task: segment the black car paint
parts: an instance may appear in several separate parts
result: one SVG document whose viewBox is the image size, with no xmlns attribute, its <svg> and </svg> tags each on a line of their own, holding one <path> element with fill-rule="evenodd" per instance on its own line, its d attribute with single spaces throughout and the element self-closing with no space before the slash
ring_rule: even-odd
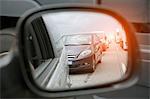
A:
<svg viewBox="0 0 150 99">
<path fill-rule="evenodd" d="M 65 46 L 67 52 L 68 62 L 72 62 L 72 65 L 68 64 L 69 68 L 69 73 L 71 74 L 86 73 L 94 72 L 95 68 L 96 68 L 96 64 L 99 62 L 101 62 L 101 58 L 100 60 L 98 59 L 97 60 L 96 54 L 99 53 L 98 58 L 101 57 L 102 55 L 101 46 L 102 46 L 100 41 L 96 43 L 95 43 L 94 39 L 95 40 L 94 38 L 96 37 L 96 34 L 83 34 L 86 35 L 91 35 L 92 39 L 91 44 L 85 45 L 74 45 L 74 46 L 72 45 L 68 46 L 70 45 Z M 87 49 L 91 50 L 91 54 L 83 58 L 78 58 L 78 57 L 80 54 L 81 53 L 85 50 L 87 50 Z M 98 45 L 98 49 L 96 52 L 95 50 Z"/>
</svg>

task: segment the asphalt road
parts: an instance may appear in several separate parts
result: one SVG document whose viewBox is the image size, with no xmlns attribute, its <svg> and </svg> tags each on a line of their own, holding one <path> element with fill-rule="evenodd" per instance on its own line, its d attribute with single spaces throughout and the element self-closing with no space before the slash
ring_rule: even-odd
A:
<svg viewBox="0 0 150 99">
<path fill-rule="evenodd" d="M 117 80 L 122 79 L 123 75 L 124 77 L 124 72 L 126 71 L 127 61 L 127 51 L 125 51 L 122 49 L 121 49 L 119 45 L 114 42 L 112 43 L 111 43 L 108 49 L 104 52 L 103 51 L 102 63 L 97 64 L 96 70 L 92 73 L 83 74 L 71 75 L 69 77 L 70 81 L 69 79 L 70 86 L 71 84 L 70 88 L 84 87 L 89 86 L 102 84 L 112 82 Z"/>
</svg>

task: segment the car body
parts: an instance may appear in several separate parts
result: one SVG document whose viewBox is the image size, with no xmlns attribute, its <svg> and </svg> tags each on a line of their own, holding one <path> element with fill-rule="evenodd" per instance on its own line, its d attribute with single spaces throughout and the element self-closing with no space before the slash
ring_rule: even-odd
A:
<svg viewBox="0 0 150 99">
<path fill-rule="evenodd" d="M 1 97 L 4 98 L 4 97 L 7 98 L 22 98 L 20 97 L 29 98 L 37 98 L 37 97 L 41 98 L 41 96 L 39 96 L 31 92 L 24 82 L 22 75 L 18 69 L 19 69 L 20 64 L 16 65 L 17 64 L 13 65 L 12 64 L 1 68 L 1 77 L 5 78 L 1 80 L 2 85 L 1 89 L 2 88 L 6 86 L 5 90 L 2 89 L 1 94 L 2 92 Z M 123 17 L 126 17 L 130 19 L 130 16 L 132 16 L 132 19 L 136 22 L 140 22 L 141 17 L 144 17 L 145 20 L 146 14 L 148 18 L 148 14 L 147 14 L 149 10 L 147 10 L 147 6 L 145 5 L 150 0 L 137 0 L 131 1 L 125 0 L 120 1 L 119 0 L 117 1 L 103 1 L 101 5 L 103 5 L 103 3 L 108 7 L 109 7 L 114 10 L 120 8 L 119 12 L 126 16 Z M 111 98 L 113 99 L 126 97 L 126 99 L 132 98 L 136 99 L 138 98 L 142 98 L 147 99 L 148 97 L 149 87 L 144 87 L 143 85 L 137 84 L 135 86 L 123 89 L 116 92 L 104 93 L 105 94 L 99 93 L 101 94 L 97 93 L 96 95 L 91 95 L 75 96 L 71 98 L 77 97 L 76 98 L 99 98 Z M 147 77 L 149 72 L 148 73 L 149 62 L 143 61 L 142 60 L 143 67 L 140 72 L 140 74 L 142 74 L 140 82 L 141 81 L 145 83 L 144 84 L 150 85 L 150 84 L 144 82 L 148 82 L 149 82 L 148 78 L 145 77 Z M 14 2 L 16 3 L 13 3 L 17 5 L 19 0 L 14 0 L 10 1 L 6 0 L 2 0 L 9 2 L 5 4 L 3 4 L 3 6 L 10 7 L 14 7 L 14 9 L 20 7 L 19 10 L 15 11 L 17 10 L 12 11 L 12 9 L 10 9 L 12 14 L 19 12 L 18 11 L 20 12 L 20 8 L 24 9 L 24 7 L 20 6 L 9 6 L 5 5 L 7 4 L 10 2 Z M 144 37 L 142 36 L 144 35 L 138 35 L 138 36 L 141 41 L 138 43 L 143 44 L 143 42 L 142 41 L 144 40 L 146 43 L 146 48 L 148 48 L 149 41 L 148 39 L 144 39 L 149 37 L 148 34 L 150 33 L 145 33 Z M 41 2 L 45 2 L 45 4 L 50 4 L 52 1 L 50 0 L 30 0 L 35 2 L 38 1 L 39 3 L 45 5 Z M 131 10 L 129 11 L 133 14 L 123 14 L 128 10 L 121 10 L 120 7 L 121 6 L 125 7 L 123 8 L 126 9 L 126 8 Z M 13 23 L 14 21 L 15 20 L 11 21 L 10 20 L 9 18 L 8 22 L 4 22 L 5 24 L 0 25 L 2 26 L 9 25 Z M 5 11 L 9 12 L 8 11 L 9 9 L 4 9 L 3 7 L 2 12 Z M 58 3 L 61 2 L 66 2 L 60 0 L 59 2 L 55 1 L 54 2 Z M 29 3 L 29 0 L 22 0 L 22 2 L 28 1 Z M 24 4 L 24 6 L 27 6 L 29 4 Z M 145 21 L 148 25 L 148 20 Z M 85 1 L 86 2 L 90 2 L 89 0 Z M 142 32 L 140 33 L 136 33 L 139 34 L 143 34 Z M 70 0 L 70 2 L 74 2 L 71 0 Z M 80 1 L 80 0 L 79 1 L 75 0 L 80 3 Z M 141 40 L 141 38 L 144 38 L 143 40 Z M 82 4 L 83 2 L 83 0 L 81 2 Z M 119 1 L 120 3 L 116 3 Z M 129 2 L 133 2 L 132 4 Z M 95 1 L 92 2 L 96 3 Z M 138 7 L 136 6 L 141 5 Z M 121 3 L 122 1 L 124 3 Z M 139 14 L 142 13 L 141 15 Z M 13 27 L 15 26 L 14 24 Z M 147 56 L 149 55 L 148 53 Z M 49 1 L 50 3 L 48 3 Z M 26 8 L 25 10 L 27 10 Z M 144 15 L 143 13 L 144 11 Z M 140 29 L 139 27 L 138 29 Z M 5 73 L 4 71 L 5 69 Z M 11 80 L 10 78 L 11 76 Z M 137 94 L 138 92 L 138 96 Z M 139 16 L 136 16 L 137 15 Z M 8 23 L 10 24 L 7 24 Z M 13 90 L 14 89 L 16 90 Z M 4 93 L 6 94 L 3 94 Z M 28 94 L 25 94 L 26 93 Z"/>
<path fill-rule="evenodd" d="M 123 44 L 123 49 L 126 50 L 128 49 L 128 44 L 129 43 L 125 42 Z"/>
<path fill-rule="evenodd" d="M 106 35 L 104 39 L 101 39 L 102 47 L 102 51 L 106 51 L 107 49 L 108 47 L 109 49 L 109 43 L 111 43 L 107 40 Z"/>
<path fill-rule="evenodd" d="M 120 39 L 120 40 L 119 44 L 122 49 L 126 51 L 127 51 L 128 48 L 127 41 L 123 39 Z"/>
<path fill-rule="evenodd" d="M 122 39 L 121 35 L 119 31 L 117 31 L 115 35 L 115 41 L 118 45 Z"/>
<path fill-rule="evenodd" d="M 96 68 L 96 64 L 100 62 L 101 62 L 102 56 L 101 44 L 97 36 L 95 35 L 97 34 L 82 34 L 84 35 L 80 34 L 81 35 L 76 34 L 78 35 L 70 35 L 66 37 L 65 46 L 65 48 L 67 52 L 68 61 L 69 71 L 70 74 L 83 73 L 85 73 L 94 72 L 94 71 Z"/>
<path fill-rule="evenodd" d="M 123 50 L 127 51 L 128 48 L 127 41 L 120 41 L 120 46 Z"/>
<path fill-rule="evenodd" d="M 115 41 L 116 39 L 116 43 L 118 43 L 118 45 L 121 40 L 122 39 L 118 36 L 117 35 Z"/>
<path fill-rule="evenodd" d="M 102 51 L 106 51 L 107 49 L 108 47 L 109 49 L 109 43 L 110 43 L 105 33 L 99 33 L 98 36 L 102 45 L 101 47 Z"/>
</svg>

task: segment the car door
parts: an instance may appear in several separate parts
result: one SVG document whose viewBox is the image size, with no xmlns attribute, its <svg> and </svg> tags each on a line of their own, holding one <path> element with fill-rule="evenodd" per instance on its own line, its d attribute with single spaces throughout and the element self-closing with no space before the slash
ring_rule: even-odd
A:
<svg viewBox="0 0 150 99">
<path fill-rule="evenodd" d="M 97 36 L 95 34 L 93 37 L 94 46 L 95 60 L 97 64 L 100 60 L 101 62 L 101 58 L 102 54 L 100 46 L 100 42 Z"/>
</svg>

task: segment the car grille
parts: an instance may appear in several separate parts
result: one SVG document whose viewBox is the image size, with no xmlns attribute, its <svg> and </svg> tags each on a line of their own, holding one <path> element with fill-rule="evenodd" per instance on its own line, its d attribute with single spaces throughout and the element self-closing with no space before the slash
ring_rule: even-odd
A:
<svg viewBox="0 0 150 99">
<path fill-rule="evenodd" d="M 74 59 L 76 56 L 77 55 L 67 55 L 68 60 Z"/>
</svg>

